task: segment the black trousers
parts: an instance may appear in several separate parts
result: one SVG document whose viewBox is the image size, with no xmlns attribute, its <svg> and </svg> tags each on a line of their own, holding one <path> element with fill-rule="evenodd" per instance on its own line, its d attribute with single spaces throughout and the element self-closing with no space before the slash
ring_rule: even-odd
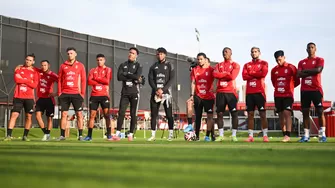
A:
<svg viewBox="0 0 335 188">
<path fill-rule="evenodd" d="M 158 115 L 161 102 L 159 102 L 157 103 L 154 99 L 154 95 L 152 95 L 150 100 L 151 118 L 151 130 L 156 130 L 157 120 Z M 169 104 L 167 104 L 167 100 L 166 102 L 165 100 L 163 104 L 166 116 L 166 117 L 168 121 L 169 130 L 173 130 L 174 121 L 172 111 L 172 102 L 173 101 L 169 100 Z"/>
<path fill-rule="evenodd" d="M 130 112 L 131 118 L 130 129 L 130 133 L 133 133 L 136 125 L 137 123 L 137 114 L 139 98 L 139 94 L 122 94 L 120 100 L 118 116 L 117 121 L 117 131 L 121 131 L 125 116 L 126 111 L 129 104 L 130 104 Z"/>
</svg>

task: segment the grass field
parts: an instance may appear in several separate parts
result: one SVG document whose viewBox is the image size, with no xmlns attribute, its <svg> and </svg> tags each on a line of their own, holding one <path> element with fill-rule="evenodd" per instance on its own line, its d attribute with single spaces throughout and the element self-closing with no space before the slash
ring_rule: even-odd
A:
<svg viewBox="0 0 335 188">
<path fill-rule="evenodd" d="M 130 143 L 125 140 L 113 143 L 108 142 L 101 138 L 102 133 L 98 131 L 94 132 L 95 139 L 91 142 L 80 142 L 75 139 L 76 130 L 72 131 L 71 138 L 63 142 L 52 141 L 48 142 L 40 142 L 42 135 L 40 129 L 33 129 L 29 137 L 32 142 L 23 142 L 18 139 L 8 142 L 0 141 L 0 187 L 49 187 L 53 188 L 84 187 L 175 187 L 289 187 L 334 187 L 335 169 L 335 139 L 329 139 L 329 143 L 317 143 L 316 138 L 309 143 L 296 143 L 297 137 L 290 143 L 280 143 L 275 134 L 269 143 L 262 143 L 261 138 L 257 138 L 255 143 L 243 143 L 243 137 L 239 137 L 240 143 L 231 143 L 228 136 L 224 143 L 186 142 L 180 138 L 171 142 L 159 139 L 153 143 L 147 143 L 143 137 L 143 132 L 138 132 L 136 140 Z M 22 129 L 14 129 L 14 137 L 22 136 Z M 53 136 L 59 136 L 59 131 L 53 131 Z M 0 139 L 4 134 L 4 130 L 0 129 Z"/>
</svg>

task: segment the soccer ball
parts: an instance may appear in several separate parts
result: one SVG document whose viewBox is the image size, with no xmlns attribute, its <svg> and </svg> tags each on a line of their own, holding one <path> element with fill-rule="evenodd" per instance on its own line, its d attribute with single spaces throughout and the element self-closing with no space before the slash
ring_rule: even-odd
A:
<svg viewBox="0 0 335 188">
<path fill-rule="evenodd" d="M 184 137 L 185 141 L 195 141 L 196 139 L 196 135 L 194 131 L 190 132 L 185 133 Z"/>
</svg>

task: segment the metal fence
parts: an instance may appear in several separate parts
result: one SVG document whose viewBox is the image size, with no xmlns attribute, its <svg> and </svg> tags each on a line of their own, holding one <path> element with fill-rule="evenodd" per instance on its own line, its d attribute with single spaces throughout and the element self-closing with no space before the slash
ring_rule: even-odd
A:
<svg viewBox="0 0 335 188">
<path fill-rule="evenodd" d="M 7 104 L 6 88 L 10 93 L 9 98 L 12 102 L 14 84 L 13 75 L 14 68 L 18 65 L 24 63 L 25 54 L 34 53 L 36 56 L 36 61 L 38 67 L 40 61 L 46 59 L 50 61 L 52 71 L 58 72 L 60 65 L 66 58 L 66 47 L 76 47 L 78 55 L 77 59 L 85 65 L 87 73 L 92 68 L 96 66 L 95 56 L 99 53 L 103 53 L 107 60 L 106 65 L 113 69 L 113 76 L 110 89 L 111 103 L 111 108 L 118 108 L 119 104 L 121 85 L 116 76 L 117 69 L 120 64 L 127 60 L 128 48 L 135 46 L 139 49 L 140 53 L 138 60 L 143 66 L 143 73 L 147 78 L 149 68 L 156 59 L 155 54 L 155 49 L 115 40 L 97 37 L 63 29 L 18 19 L 0 16 L 0 70 L 5 82 L 0 81 L 0 88 L 2 91 L 0 95 L 0 104 Z M 183 55 L 168 53 L 166 58 L 174 65 L 176 72 L 176 79 L 172 86 L 173 98 L 173 108 L 174 112 L 185 112 L 185 101 L 189 98 L 190 90 L 190 81 L 188 72 L 189 64 L 186 60 L 188 58 Z M 152 90 L 147 82 L 141 90 L 141 97 L 139 109 L 145 110 L 149 110 L 149 98 Z M 85 105 L 88 106 L 88 99 L 92 88 L 88 87 L 86 92 Z M 0 107 L 0 113 L 3 114 L 4 107 Z M 1 115 L 0 121 L 2 124 L 4 116 Z M 22 117 L 17 121 L 23 123 Z M 180 91 L 176 90 L 180 84 Z"/>
</svg>

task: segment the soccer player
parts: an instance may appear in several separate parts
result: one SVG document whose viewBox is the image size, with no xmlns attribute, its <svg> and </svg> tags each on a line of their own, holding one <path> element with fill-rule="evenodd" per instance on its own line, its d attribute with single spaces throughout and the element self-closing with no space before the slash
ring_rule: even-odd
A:
<svg viewBox="0 0 335 188">
<path fill-rule="evenodd" d="M 67 50 L 68 60 L 61 64 L 58 75 L 59 75 L 58 86 L 58 92 L 59 100 L 61 108 L 61 134 L 58 140 L 65 140 L 65 127 L 66 129 L 68 111 L 71 103 L 73 105 L 75 113 L 77 117 L 77 124 L 79 135 L 78 140 L 83 140 L 82 132 L 83 130 L 83 113 L 82 115 L 84 96 L 85 98 L 86 86 L 86 73 L 84 65 L 80 62 L 76 60 L 77 53 L 75 48 L 69 47 Z"/>
<path fill-rule="evenodd" d="M 120 65 L 118 69 L 117 75 L 118 81 L 122 81 L 122 88 L 118 114 L 117 123 L 117 127 L 116 134 L 112 136 L 113 137 L 108 140 L 113 141 L 120 141 L 120 135 L 127 107 L 130 103 L 130 113 L 131 117 L 130 128 L 128 137 L 128 141 L 133 141 L 133 136 L 135 127 L 137 123 L 137 111 L 139 101 L 140 87 L 140 82 L 142 71 L 142 67 L 138 61 L 137 62 L 137 57 L 139 53 L 138 49 L 134 47 L 129 48 L 128 60 Z"/>
<path fill-rule="evenodd" d="M 274 97 L 276 110 L 279 115 L 279 119 L 280 123 L 283 127 L 284 135 L 282 142 L 290 142 L 290 135 L 292 127 L 292 108 L 294 100 L 294 88 L 300 84 L 300 80 L 297 76 L 297 68 L 293 65 L 285 61 L 284 51 L 280 50 L 274 53 L 274 56 L 278 65 L 274 67 L 271 71 L 271 78 L 272 84 L 274 88 Z"/>
<path fill-rule="evenodd" d="M 194 104 L 194 97 L 190 97 L 186 102 L 186 109 L 188 125 L 184 130 L 184 134 L 185 133 L 195 130 L 193 129 L 192 120 L 193 122 L 192 118 L 194 111 L 193 112 Z M 199 63 L 198 61 L 197 64 L 197 65 L 193 67 L 192 68 L 192 64 L 190 68 L 191 73 L 190 75 L 192 76 L 192 70 L 197 67 L 198 67 Z M 207 56 L 205 59 L 206 60 L 205 64 L 207 64 L 207 62 L 210 66 L 210 60 Z M 192 87 L 192 83 L 191 84 L 191 89 Z M 214 128 L 213 126 L 213 130 L 214 132 Z M 192 82 L 192 78 L 191 77 L 191 80 Z M 192 91 L 191 92 L 192 94 Z"/>
<path fill-rule="evenodd" d="M 89 100 L 90 116 L 88 128 L 88 134 L 84 140 L 87 141 L 92 141 L 92 134 L 94 126 L 94 122 L 97 112 L 99 105 L 101 106 L 106 123 L 107 131 L 107 137 L 111 139 L 111 124 L 109 112 L 110 106 L 109 87 L 110 81 L 112 77 L 112 69 L 106 66 L 105 63 L 106 60 L 104 54 L 98 54 L 96 57 L 97 67 L 93 68 L 89 71 L 88 81 L 88 85 L 92 87 L 91 95 Z"/>
<path fill-rule="evenodd" d="M 53 87 L 54 83 L 58 81 L 58 75 L 50 70 L 50 64 L 48 60 L 42 60 L 41 63 L 41 68 L 34 68 L 39 72 L 40 76 L 39 82 L 37 88 L 37 93 L 38 99 L 36 102 L 36 119 L 38 123 L 44 134 L 42 141 L 49 141 L 50 139 L 50 131 L 52 128 L 52 122 L 54 114 L 55 101 L 54 97 L 57 96 L 57 93 L 53 93 Z M 47 128 L 45 128 L 45 125 L 43 121 L 42 116 L 44 112 L 46 112 L 47 120 Z"/>
<path fill-rule="evenodd" d="M 263 142 L 270 142 L 267 135 L 268 129 L 268 122 L 266 116 L 265 105 L 266 101 L 265 84 L 264 80 L 268 72 L 268 63 L 265 61 L 260 59 L 260 55 L 261 53 L 259 47 L 251 47 L 251 53 L 252 61 L 245 64 L 243 68 L 242 74 L 243 80 L 247 81 L 246 90 L 246 103 L 248 115 L 248 129 L 249 136 L 246 142 L 254 142 L 253 134 L 254 124 L 254 112 L 256 105 L 259 112 L 260 117 L 263 131 Z"/>
<path fill-rule="evenodd" d="M 303 114 L 303 118 L 304 130 L 305 134 L 304 135 L 299 142 L 308 142 L 310 138 L 309 130 L 310 118 L 310 107 L 312 101 L 317 113 L 320 127 L 319 134 L 319 142 L 327 142 L 325 131 L 326 127 L 326 123 L 324 114 L 323 109 L 323 91 L 321 81 L 321 75 L 324 65 L 324 59 L 316 56 L 316 45 L 312 42 L 307 44 L 307 49 L 308 57 L 300 61 L 298 65 L 298 77 L 302 78 L 301 83 L 301 105 Z"/>
<path fill-rule="evenodd" d="M 212 141 L 216 140 L 215 139 L 214 132 L 213 107 L 214 107 L 214 101 L 215 97 L 213 91 L 213 80 L 214 82 L 213 71 L 214 69 L 210 66 L 210 62 L 205 53 L 199 53 L 197 56 L 198 66 L 192 69 L 191 74 L 191 97 L 187 100 L 193 102 L 194 106 L 196 120 L 195 121 L 195 131 L 197 136 L 196 140 L 200 140 L 200 130 L 203 110 L 207 113 L 207 127 L 206 136 L 204 141 L 211 141 L 209 137 L 212 132 Z"/>
<path fill-rule="evenodd" d="M 163 103 L 164 108 L 166 116 L 168 120 L 169 132 L 168 141 L 172 141 L 173 137 L 173 130 L 174 120 L 172 112 L 172 99 L 171 86 L 174 81 L 175 73 L 172 63 L 166 60 L 167 50 L 161 47 L 156 50 L 156 54 L 158 61 L 156 62 L 150 67 L 148 77 L 149 81 L 149 85 L 150 85 L 152 89 L 152 93 L 150 101 L 151 117 L 151 124 L 152 136 L 147 141 L 155 141 L 156 135 L 156 125 L 160 104 Z"/>
<path fill-rule="evenodd" d="M 232 117 L 232 141 L 236 142 L 237 138 L 236 136 L 238 125 L 238 117 L 237 110 L 238 96 L 236 90 L 236 82 L 235 80 L 240 70 L 240 65 L 232 60 L 232 51 L 230 47 L 225 47 L 222 52 L 224 58 L 223 62 L 217 64 L 214 70 L 213 74 L 214 78 L 218 79 L 217 84 L 216 96 L 217 118 L 217 122 L 219 130 L 219 137 L 216 141 L 223 141 L 224 137 L 223 120 L 223 114 L 225 111 L 227 105 L 229 110 Z"/>
<path fill-rule="evenodd" d="M 35 100 L 34 89 L 37 87 L 39 78 L 38 72 L 32 67 L 35 61 L 35 54 L 28 54 L 25 58 L 25 62 L 24 66 L 20 67 L 14 71 L 14 80 L 16 84 L 14 92 L 13 107 L 8 127 L 7 128 L 7 136 L 4 141 L 10 141 L 12 138 L 12 131 L 15 125 L 17 119 L 23 107 L 25 111 L 25 124 L 24 133 L 22 139 L 24 141 L 30 141 L 28 138 L 28 134 L 31 127 L 32 121 L 32 115 L 34 111 Z"/>
</svg>

